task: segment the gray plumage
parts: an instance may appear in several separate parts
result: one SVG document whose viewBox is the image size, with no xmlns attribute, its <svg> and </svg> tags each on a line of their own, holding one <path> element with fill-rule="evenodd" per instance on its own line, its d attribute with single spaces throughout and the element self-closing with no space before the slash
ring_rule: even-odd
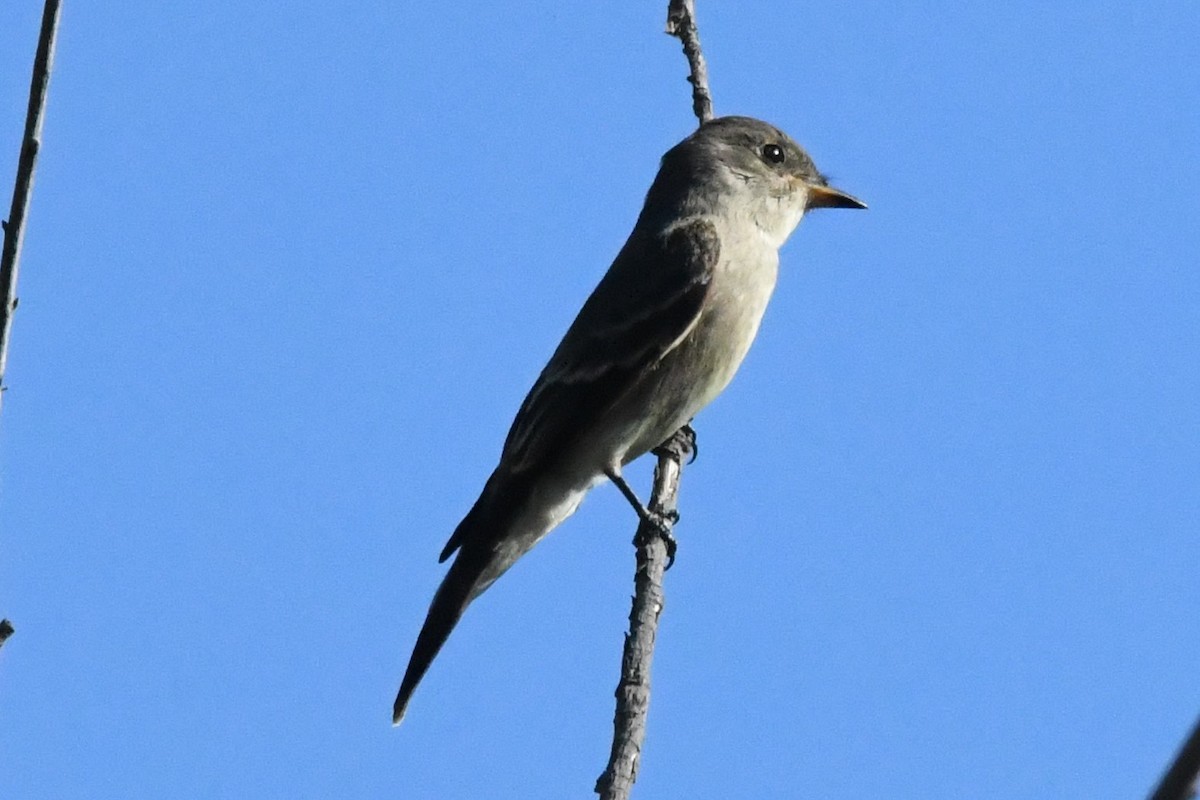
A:
<svg viewBox="0 0 1200 800">
<path fill-rule="evenodd" d="M 412 693 L 468 604 L 550 531 L 575 511 L 587 491 L 610 475 L 619 481 L 622 467 L 657 446 L 700 411 L 729 383 L 752 343 L 777 279 L 778 251 L 808 208 L 866 206 L 829 185 L 805 152 L 777 128 L 744 116 L 711 120 L 666 154 L 630 237 L 574 321 L 522 405 L 507 438 L 498 464 L 472 509 L 454 531 L 439 560 L 458 554 L 435 596 L 415 646 L 394 707 L 394 724 L 400 723 Z"/>
</svg>

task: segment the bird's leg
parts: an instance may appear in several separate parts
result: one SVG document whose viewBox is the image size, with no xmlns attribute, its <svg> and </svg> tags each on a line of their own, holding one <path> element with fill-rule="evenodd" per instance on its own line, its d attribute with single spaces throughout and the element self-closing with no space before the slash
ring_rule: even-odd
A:
<svg viewBox="0 0 1200 800">
<path fill-rule="evenodd" d="M 650 517 L 650 513 L 621 475 L 612 469 L 606 469 L 605 474 L 617 487 L 638 514 L 641 519 L 646 520 Z"/>
<path fill-rule="evenodd" d="M 677 548 L 677 542 L 671 532 L 671 526 L 679 521 L 679 515 L 677 511 L 673 510 L 665 512 L 652 511 L 643 504 L 632 489 L 620 474 L 615 469 L 606 469 L 605 474 L 614 483 L 637 513 L 640 520 L 654 529 L 665 543 L 668 559 L 666 569 L 670 569 L 674 562 Z"/>
</svg>

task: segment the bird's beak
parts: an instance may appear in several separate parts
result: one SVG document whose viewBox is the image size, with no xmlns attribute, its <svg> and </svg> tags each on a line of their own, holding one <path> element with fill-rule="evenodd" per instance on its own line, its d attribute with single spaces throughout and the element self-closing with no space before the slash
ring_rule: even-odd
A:
<svg viewBox="0 0 1200 800">
<path fill-rule="evenodd" d="M 867 205 L 860 200 L 836 188 L 818 184 L 807 184 L 807 195 L 806 210 L 817 208 L 843 208 L 866 209 Z"/>
</svg>

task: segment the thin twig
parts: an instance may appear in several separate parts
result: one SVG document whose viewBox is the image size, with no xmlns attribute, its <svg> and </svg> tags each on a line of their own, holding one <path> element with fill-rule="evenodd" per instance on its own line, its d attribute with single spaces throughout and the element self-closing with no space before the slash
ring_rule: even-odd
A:
<svg viewBox="0 0 1200 800">
<path fill-rule="evenodd" d="M 1196 796 L 1198 782 L 1200 782 L 1200 719 L 1198 721 L 1154 792 L 1149 800 L 1187 800 Z"/>
<path fill-rule="evenodd" d="M 3 397 L 3 383 L 13 316 L 17 305 L 16 289 L 19 259 L 23 236 L 26 213 L 32 191 L 34 173 L 40 142 L 42 123 L 58 25 L 60 0 L 46 0 L 34 64 L 25 126 L 9 217 L 3 225 L 4 234 L 2 254 L 0 258 L 0 365 L 0 405 Z"/>
<path fill-rule="evenodd" d="M 614 737 L 608 765 L 597 781 L 595 790 L 602 800 L 627 800 L 636 779 L 645 732 L 650 693 L 650 674 L 658 622 L 664 603 L 662 580 L 668 561 L 668 549 L 663 532 L 644 520 L 639 525 L 633 541 L 637 548 L 634 598 L 630 615 L 630 629 L 625 638 L 620 682 L 615 693 L 617 701 L 614 719 Z M 677 497 L 683 465 L 695 446 L 694 434 L 689 426 L 677 432 L 655 452 L 658 457 L 649 509 L 666 523 L 668 534 L 677 508 Z"/>
<path fill-rule="evenodd" d="M 669 521 L 677 516 L 677 499 L 683 464 L 696 447 L 695 433 L 688 424 L 654 452 L 658 457 L 649 507 L 666 525 L 661 531 L 644 521 L 639 524 L 634 540 L 636 549 L 635 593 L 630 614 L 630 629 L 625 639 L 620 680 L 615 694 L 617 701 L 614 719 L 614 737 L 608 765 L 596 782 L 595 791 L 602 800 L 628 800 L 636 779 L 645 732 L 650 695 L 650 674 L 659 617 L 664 607 L 663 576 L 669 563 L 667 541 L 673 527 Z M 705 62 L 695 21 L 694 0 L 669 0 L 667 33 L 680 39 L 690 67 L 689 81 L 693 88 L 693 110 L 701 125 L 714 118 Z"/>
<path fill-rule="evenodd" d="M 680 39 L 690 70 L 688 80 L 693 86 L 693 111 L 701 124 L 713 119 L 713 104 L 709 88 L 706 62 L 702 52 L 695 17 L 694 0 L 670 0 L 666 32 Z"/>
</svg>

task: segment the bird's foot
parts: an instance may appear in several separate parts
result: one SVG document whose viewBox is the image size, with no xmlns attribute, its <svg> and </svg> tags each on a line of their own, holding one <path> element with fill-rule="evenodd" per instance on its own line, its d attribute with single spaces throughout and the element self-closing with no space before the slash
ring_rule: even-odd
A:
<svg viewBox="0 0 1200 800">
<path fill-rule="evenodd" d="M 635 544 L 639 546 L 644 543 L 643 530 L 658 537 L 665 543 L 668 560 L 665 570 L 669 570 L 675 561 L 677 542 L 672 534 L 672 528 L 679 520 L 680 516 L 677 510 L 649 509 L 643 504 L 620 474 L 614 470 L 608 470 L 605 474 L 619 489 L 636 512 L 641 523 L 635 536 Z"/>
<path fill-rule="evenodd" d="M 673 526 L 678 523 L 680 516 L 678 510 L 653 510 L 645 509 L 640 518 L 645 525 L 639 527 L 638 533 L 640 538 L 644 530 L 649 535 L 654 535 L 662 540 L 666 548 L 667 562 L 664 571 L 668 570 L 674 565 L 678 544 L 672 532 Z M 639 538 L 639 544 L 645 541 Z"/>
<path fill-rule="evenodd" d="M 666 440 L 652 450 L 652 454 L 659 457 L 666 456 L 672 457 L 680 463 L 692 464 L 698 456 L 698 444 L 696 432 L 689 422 L 681 427 Z"/>
</svg>

